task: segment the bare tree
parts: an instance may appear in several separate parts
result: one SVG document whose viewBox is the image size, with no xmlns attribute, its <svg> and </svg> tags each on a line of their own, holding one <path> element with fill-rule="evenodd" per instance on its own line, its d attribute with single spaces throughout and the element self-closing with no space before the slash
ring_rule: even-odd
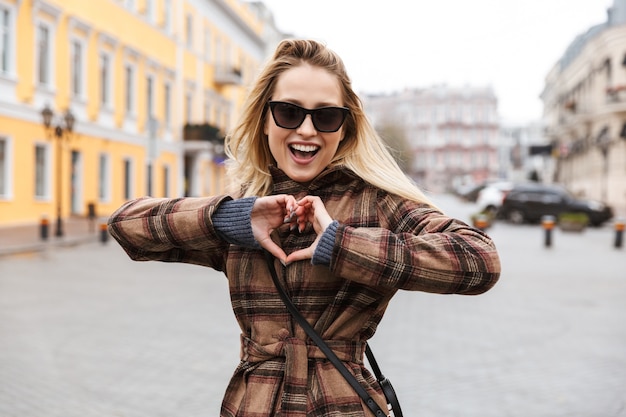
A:
<svg viewBox="0 0 626 417">
<path fill-rule="evenodd" d="M 405 128 L 399 124 L 391 122 L 385 122 L 375 128 L 389 148 L 393 156 L 401 168 L 405 173 L 410 174 L 411 172 L 414 160 L 414 155 L 406 135 Z"/>
</svg>

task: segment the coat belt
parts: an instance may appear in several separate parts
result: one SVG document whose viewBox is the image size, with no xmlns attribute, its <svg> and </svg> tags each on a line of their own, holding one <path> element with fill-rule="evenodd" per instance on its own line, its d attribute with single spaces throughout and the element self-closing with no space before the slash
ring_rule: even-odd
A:
<svg viewBox="0 0 626 417">
<path fill-rule="evenodd" d="M 325 354 L 312 342 L 293 337 L 286 329 L 282 329 L 277 336 L 278 342 L 262 345 L 241 334 L 241 359 L 250 363 L 260 362 L 279 357 L 285 357 L 283 396 L 283 401 L 281 405 L 281 416 L 288 417 L 306 416 L 308 371 L 308 359 L 326 359 Z M 341 361 L 362 364 L 365 347 L 365 341 L 324 340 Z"/>
</svg>

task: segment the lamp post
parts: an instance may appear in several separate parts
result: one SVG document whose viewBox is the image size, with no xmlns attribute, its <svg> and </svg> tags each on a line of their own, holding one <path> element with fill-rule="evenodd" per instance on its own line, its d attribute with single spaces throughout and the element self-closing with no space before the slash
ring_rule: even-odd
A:
<svg viewBox="0 0 626 417">
<path fill-rule="evenodd" d="M 75 118 L 69 109 L 55 122 L 53 122 L 55 114 L 47 104 L 41 113 L 43 119 L 43 123 L 49 138 L 53 137 L 56 141 L 56 207 L 57 215 L 55 236 L 60 237 L 64 236 L 62 220 L 62 143 L 65 138 L 69 138 L 69 136 L 73 131 Z"/>
</svg>

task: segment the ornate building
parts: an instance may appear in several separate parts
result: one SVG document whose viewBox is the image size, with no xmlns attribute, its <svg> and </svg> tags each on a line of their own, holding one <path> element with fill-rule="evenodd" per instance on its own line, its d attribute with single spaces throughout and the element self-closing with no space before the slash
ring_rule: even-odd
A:
<svg viewBox="0 0 626 417">
<path fill-rule="evenodd" d="M 412 162 L 406 173 L 411 176 L 426 190 L 438 192 L 450 190 L 459 183 L 480 183 L 485 180 L 499 176 L 499 118 L 497 110 L 497 98 L 491 88 L 434 86 L 429 88 L 411 89 L 387 95 L 365 95 L 363 99 L 367 113 L 379 132 L 387 126 L 394 126 L 401 131 L 410 153 L 406 158 Z"/>
<path fill-rule="evenodd" d="M 577 194 L 590 198 L 601 200 L 613 206 L 618 213 L 626 214 L 626 0 L 615 0 L 613 6 L 609 8 L 606 22 L 593 26 L 574 40 L 546 77 L 544 90 L 541 95 L 544 105 L 543 121 L 546 136 L 554 146 L 556 161 L 555 181 L 560 182 Z"/>
</svg>

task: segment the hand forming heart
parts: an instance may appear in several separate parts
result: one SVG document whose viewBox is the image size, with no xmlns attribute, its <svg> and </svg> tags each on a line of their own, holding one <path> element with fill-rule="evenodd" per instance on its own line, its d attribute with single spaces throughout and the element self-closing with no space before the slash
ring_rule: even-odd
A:
<svg viewBox="0 0 626 417">
<path fill-rule="evenodd" d="M 290 195 L 277 195 L 256 198 L 251 214 L 251 223 L 253 235 L 262 247 L 271 253 L 285 264 L 298 260 L 311 259 L 321 236 L 328 226 L 333 221 L 320 198 L 313 196 L 307 196 L 297 201 Z M 298 228 L 299 231 L 303 231 L 307 223 L 311 223 L 318 236 L 310 247 L 293 252 L 288 257 L 283 249 L 274 242 L 270 236 L 273 230 L 286 223 L 290 223 L 292 229 Z"/>
</svg>

